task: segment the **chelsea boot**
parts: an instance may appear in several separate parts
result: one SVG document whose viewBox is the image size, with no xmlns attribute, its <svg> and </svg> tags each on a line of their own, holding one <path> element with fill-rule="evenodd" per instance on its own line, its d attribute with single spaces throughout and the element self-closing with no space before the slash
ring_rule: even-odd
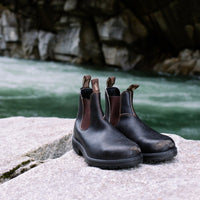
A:
<svg viewBox="0 0 200 200">
<path fill-rule="evenodd" d="M 100 102 L 100 95 L 98 79 L 92 79 L 92 88 L 89 87 L 91 77 L 89 75 L 83 77 L 83 86 L 80 90 L 79 106 L 78 111 L 77 117 L 75 121 L 74 129 L 73 133 L 72 142 L 73 148 L 76 153 L 83 156 L 85 160 L 89 165 L 101 168 L 108 169 L 113 169 L 133 167 L 142 162 L 142 154 L 140 149 L 137 144 L 126 137 L 119 131 L 116 129 L 105 120 L 104 117 Z"/>
<path fill-rule="evenodd" d="M 133 141 L 137 143 L 141 149 L 143 156 L 144 161 L 151 162 L 158 162 L 172 159 L 177 153 L 177 149 L 173 140 L 169 137 L 165 135 L 159 133 L 148 126 L 137 116 L 135 111 L 133 107 L 133 92 L 139 85 L 130 85 L 126 91 L 121 94 L 118 88 L 113 86 L 115 82 L 115 77 L 109 77 L 107 81 L 107 87 L 105 93 L 106 108 L 105 113 L 105 117 L 111 124 L 128 138 Z"/>
</svg>

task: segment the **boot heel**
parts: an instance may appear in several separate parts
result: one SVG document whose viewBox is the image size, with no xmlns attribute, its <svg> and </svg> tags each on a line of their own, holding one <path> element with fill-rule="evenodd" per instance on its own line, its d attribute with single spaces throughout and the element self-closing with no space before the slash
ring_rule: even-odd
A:
<svg viewBox="0 0 200 200">
<path fill-rule="evenodd" d="M 79 149 L 78 145 L 74 139 L 72 139 L 72 146 L 74 150 L 78 155 L 82 156 L 82 153 Z"/>
</svg>

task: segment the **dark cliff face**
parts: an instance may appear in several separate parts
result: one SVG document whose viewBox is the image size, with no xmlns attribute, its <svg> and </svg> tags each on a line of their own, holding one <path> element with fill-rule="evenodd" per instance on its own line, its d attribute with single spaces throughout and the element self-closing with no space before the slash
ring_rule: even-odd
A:
<svg viewBox="0 0 200 200">
<path fill-rule="evenodd" d="M 32 59 L 53 60 L 63 61 L 83 64 L 88 63 L 98 65 L 106 65 L 117 66 L 127 70 L 134 68 L 151 70 L 152 69 L 164 72 L 173 73 L 163 69 L 168 69 L 166 66 L 162 68 L 164 59 L 173 56 L 177 56 L 180 51 L 186 48 L 197 49 L 200 47 L 200 1 L 196 0 L 147 0 L 120 0 L 44 0 L 3 0 L 0 4 L 0 54 L 7 56 Z M 194 69 L 190 66 L 189 74 Z M 195 66 L 199 57 L 196 56 Z"/>
</svg>

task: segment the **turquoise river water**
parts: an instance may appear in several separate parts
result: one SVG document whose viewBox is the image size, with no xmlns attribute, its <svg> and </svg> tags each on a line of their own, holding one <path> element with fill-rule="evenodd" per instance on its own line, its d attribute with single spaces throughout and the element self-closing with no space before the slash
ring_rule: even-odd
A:
<svg viewBox="0 0 200 200">
<path fill-rule="evenodd" d="M 200 80 L 175 77 L 170 77 L 154 75 L 149 75 L 137 72 L 123 72 L 113 68 L 107 69 L 99 69 L 95 67 L 86 67 L 70 65 L 61 63 L 32 61 L 4 58 L 0 57 L 0 118 L 15 116 L 38 117 L 38 116 L 47 117 L 75 118 L 77 110 L 79 91 L 82 81 L 82 76 L 86 74 L 91 74 L 93 78 L 99 78 L 101 88 L 102 104 L 104 109 L 104 90 L 107 77 L 113 75 L 117 77 L 116 81 L 116 85 L 123 91 L 132 83 L 141 85 L 134 93 L 134 103 L 135 109 L 140 118 L 146 122 L 150 126 L 159 131 L 164 132 L 177 134 L 189 139 L 200 139 Z"/>
</svg>

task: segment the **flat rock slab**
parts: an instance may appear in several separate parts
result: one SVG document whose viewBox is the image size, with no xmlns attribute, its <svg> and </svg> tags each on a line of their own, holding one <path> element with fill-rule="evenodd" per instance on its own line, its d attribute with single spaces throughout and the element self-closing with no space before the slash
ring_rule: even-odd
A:
<svg viewBox="0 0 200 200">
<path fill-rule="evenodd" d="M 65 153 L 70 147 L 70 145 L 65 145 L 71 143 L 70 136 L 71 136 L 74 122 L 74 119 L 45 118 L 33 118 L 15 117 L 10 118 L 0 119 L 0 152 L 4 152 L 0 154 L 0 176 L 5 173 L 12 171 L 14 169 L 19 170 L 20 167 L 25 167 L 26 165 L 32 163 L 35 167 L 36 161 L 42 161 L 46 160 L 50 158 L 58 157 Z M 0 178 L 0 182 L 2 181 Z"/>
<path fill-rule="evenodd" d="M 175 135 L 170 135 L 175 141 L 178 148 L 178 154 L 176 158 L 171 161 L 158 164 L 141 164 L 135 168 L 123 170 L 103 170 L 98 168 L 90 167 L 85 163 L 83 158 L 77 155 L 71 150 L 60 157 L 55 159 L 50 159 L 44 163 L 0 185 L 0 200 L 80 200 L 107 200 L 114 199 L 125 200 L 129 199 L 154 200 L 172 200 L 176 199 L 199 200 L 200 192 L 200 141 L 187 140 Z M 49 118 L 48 131 L 55 132 L 63 129 L 62 125 L 68 121 L 64 119 L 59 119 L 57 122 L 57 129 Z M 46 129 L 46 126 L 39 126 L 37 131 L 43 131 L 40 129 Z M 69 122 L 73 124 L 73 120 Z M 39 121 L 43 119 L 38 119 Z M 58 125 L 60 121 L 60 126 Z"/>
</svg>

